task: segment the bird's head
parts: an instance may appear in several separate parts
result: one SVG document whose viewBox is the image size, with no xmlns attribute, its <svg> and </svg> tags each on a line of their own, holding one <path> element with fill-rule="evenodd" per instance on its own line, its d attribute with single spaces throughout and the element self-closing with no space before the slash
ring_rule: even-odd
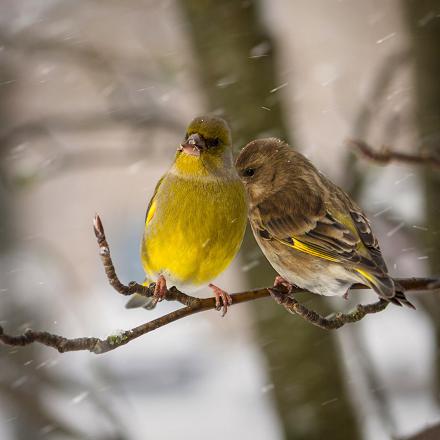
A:
<svg viewBox="0 0 440 440">
<path fill-rule="evenodd" d="M 178 149 L 178 155 L 187 155 L 199 158 L 206 156 L 221 156 L 227 149 L 231 149 L 231 137 L 230 130 L 226 122 L 222 119 L 218 117 L 208 116 L 197 117 L 191 121 L 186 131 L 185 137 Z"/>
<path fill-rule="evenodd" d="M 296 164 L 292 163 L 292 154 L 293 150 L 284 142 L 276 138 L 268 138 L 264 139 L 258 139 L 250 142 L 242 149 L 236 160 L 236 169 L 247 191 L 251 205 L 256 205 L 280 190 L 284 185 L 288 184 L 289 178 L 289 173 L 294 172 L 294 168 Z"/>
<path fill-rule="evenodd" d="M 233 164 L 231 137 L 230 129 L 225 121 L 219 117 L 209 116 L 201 116 L 192 120 L 187 129 L 183 140 L 177 149 L 174 167 L 175 172 L 188 176 L 227 175 L 235 172 Z"/>
</svg>

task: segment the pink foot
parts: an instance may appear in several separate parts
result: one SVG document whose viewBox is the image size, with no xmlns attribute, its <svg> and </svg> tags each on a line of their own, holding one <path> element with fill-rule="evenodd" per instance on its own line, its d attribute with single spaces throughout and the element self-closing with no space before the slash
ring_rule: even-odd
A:
<svg viewBox="0 0 440 440">
<path fill-rule="evenodd" d="M 348 289 L 344 295 L 342 297 L 346 300 L 350 299 L 349 298 L 349 293 L 350 289 Z"/>
<path fill-rule="evenodd" d="M 220 316 L 224 317 L 227 312 L 228 306 L 232 305 L 232 298 L 229 294 L 218 287 L 212 284 L 207 285 L 213 290 L 216 300 L 216 310 L 221 310 L 222 308 L 222 315 Z"/>
<path fill-rule="evenodd" d="M 283 278 L 282 276 L 278 275 L 275 278 L 273 287 L 274 286 L 276 288 L 282 287 L 288 291 L 287 293 L 290 294 L 293 288 L 293 285 Z"/>
<path fill-rule="evenodd" d="M 168 292 L 168 290 L 165 277 L 162 275 L 160 275 L 156 282 L 154 291 L 153 296 L 153 300 L 155 304 L 162 301 L 166 296 Z"/>
</svg>

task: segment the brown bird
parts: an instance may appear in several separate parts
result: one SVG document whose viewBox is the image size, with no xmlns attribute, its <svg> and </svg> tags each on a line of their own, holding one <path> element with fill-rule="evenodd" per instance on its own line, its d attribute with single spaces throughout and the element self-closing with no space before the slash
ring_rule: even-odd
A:
<svg viewBox="0 0 440 440">
<path fill-rule="evenodd" d="M 247 191 L 249 202 L 249 219 L 255 238 L 266 257 L 280 276 L 275 279 L 275 286 L 283 285 L 291 289 L 295 285 L 321 295 L 345 295 L 354 283 L 362 283 L 372 288 L 382 298 L 398 305 L 403 304 L 414 307 L 405 297 L 401 287 L 390 277 L 377 240 L 373 234 L 369 220 L 358 206 L 346 193 L 317 170 L 312 163 L 301 154 L 291 149 L 287 143 L 275 138 L 269 138 L 251 141 L 240 153 L 236 161 L 236 167 Z"/>
</svg>

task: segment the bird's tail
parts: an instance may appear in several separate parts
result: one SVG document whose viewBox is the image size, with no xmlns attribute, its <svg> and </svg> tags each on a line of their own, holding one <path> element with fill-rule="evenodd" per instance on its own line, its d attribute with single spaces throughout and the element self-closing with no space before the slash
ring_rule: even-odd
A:
<svg viewBox="0 0 440 440">
<path fill-rule="evenodd" d="M 394 281 L 395 285 L 395 296 L 392 298 L 396 300 L 401 304 L 398 305 L 404 305 L 413 309 L 417 309 L 416 308 L 406 297 L 404 293 L 404 289 L 398 282 Z"/>
<path fill-rule="evenodd" d="M 137 294 L 135 294 L 131 296 L 130 300 L 126 303 L 125 308 L 129 309 L 138 308 L 142 307 L 148 310 L 152 310 L 156 307 L 157 301 L 155 298 L 151 297 L 147 297 Z M 145 281 L 141 284 L 148 287 L 151 283 L 151 281 L 147 279 L 145 279 Z"/>
<path fill-rule="evenodd" d="M 411 308 L 415 309 L 415 307 L 405 296 L 403 287 L 387 274 L 374 274 L 374 275 L 363 270 L 358 270 L 358 272 L 362 277 L 365 283 L 369 286 L 382 298 L 396 305 L 400 306 L 404 305 Z"/>
</svg>

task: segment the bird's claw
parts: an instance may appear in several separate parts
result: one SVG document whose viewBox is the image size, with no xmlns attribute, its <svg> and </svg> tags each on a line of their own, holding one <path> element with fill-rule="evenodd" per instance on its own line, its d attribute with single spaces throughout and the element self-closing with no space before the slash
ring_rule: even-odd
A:
<svg viewBox="0 0 440 440">
<path fill-rule="evenodd" d="M 216 301 L 215 303 L 215 307 L 218 311 L 222 310 L 222 312 L 221 316 L 224 317 L 227 312 L 228 306 L 232 306 L 232 297 L 226 292 L 220 288 L 212 284 L 209 284 L 209 289 L 210 287 L 213 291 L 215 296 Z"/>
<path fill-rule="evenodd" d="M 279 293 L 281 289 L 282 290 L 287 290 L 287 294 L 290 294 L 292 291 L 293 287 L 294 286 L 282 277 L 283 276 L 277 275 L 275 278 L 273 286 Z M 279 288 L 281 287 L 282 289 Z"/>
<path fill-rule="evenodd" d="M 269 288 L 267 289 L 269 292 L 271 296 L 279 305 L 283 305 L 286 300 L 287 296 L 283 293 L 276 287 L 272 288 Z"/>
<path fill-rule="evenodd" d="M 268 289 L 269 292 L 273 299 L 280 305 L 284 305 L 289 301 L 293 300 L 293 290 L 295 286 L 286 280 L 282 276 L 278 275 L 275 278 L 273 287 Z"/>
<path fill-rule="evenodd" d="M 154 304 L 157 304 L 157 302 L 161 302 L 166 296 L 168 292 L 168 290 L 165 277 L 162 275 L 160 275 L 156 282 L 154 289 L 153 298 Z"/>
</svg>

